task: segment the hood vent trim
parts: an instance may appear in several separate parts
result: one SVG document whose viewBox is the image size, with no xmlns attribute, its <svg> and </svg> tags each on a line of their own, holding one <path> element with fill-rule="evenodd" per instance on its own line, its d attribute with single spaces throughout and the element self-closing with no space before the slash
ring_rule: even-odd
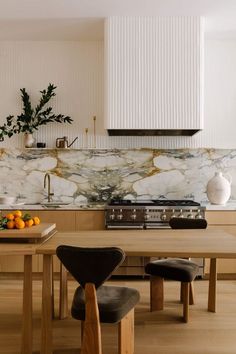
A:
<svg viewBox="0 0 236 354">
<path fill-rule="evenodd" d="M 192 136 L 198 132 L 202 130 L 203 129 L 108 129 L 108 135 L 111 136 Z"/>
</svg>

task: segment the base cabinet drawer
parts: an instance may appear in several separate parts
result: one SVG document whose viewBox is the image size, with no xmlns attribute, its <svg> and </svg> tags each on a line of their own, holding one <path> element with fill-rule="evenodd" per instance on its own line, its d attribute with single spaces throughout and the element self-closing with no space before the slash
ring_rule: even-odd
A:
<svg viewBox="0 0 236 354">
<path fill-rule="evenodd" d="M 150 258 L 148 257 L 126 257 L 125 261 L 122 264 L 113 274 L 114 275 L 136 276 L 144 276 L 145 274 L 145 266 L 150 260 Z"/>
<path fill-rule="evenodd" d="M 208 223 L 208 227 L 213 228 L 220 229 L 232 234 L 236 236 L 236 211 L 206 211 L 206 212 L 205 216 Z M 217 270 L 218 274 L 228 274 L 232 276 L 234 274 L 236 279 L 236 259 L 218 259 L 217 262 Z M 205 261 L 205 273 L 207 274 L 209 273 L 210 261 L 211 260 L 207 259 Z"/>
</svg>

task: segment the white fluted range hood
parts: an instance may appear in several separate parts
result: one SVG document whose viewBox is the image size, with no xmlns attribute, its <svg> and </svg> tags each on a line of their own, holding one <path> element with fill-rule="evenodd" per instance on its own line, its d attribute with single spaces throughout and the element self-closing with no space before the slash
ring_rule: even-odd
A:
<svg viewBox="0 0 236 354">
<path fill-rule="evenodd" d="M 199 17 L 112 17 L 105 20 L 105 127 L 110 135 L 192 135 L 203 129 L 203 50 L 204 46 L 203 27 L 203 19 Z"/>
</svg>

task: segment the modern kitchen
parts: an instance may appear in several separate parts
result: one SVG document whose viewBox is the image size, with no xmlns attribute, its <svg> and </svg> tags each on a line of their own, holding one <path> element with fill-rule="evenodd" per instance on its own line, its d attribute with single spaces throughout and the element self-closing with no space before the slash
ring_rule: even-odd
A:
<svg viewBox="0 0 236 354">
<path fill-rule="evenodd" d="M 0 89 L 1 93 L 0 120 L 0 353 L 83 354 L 170 354 L 230 354 L 235 353 L 236 307 L 236 157 L 235 129 L 236 103 L 236 5 L 234 0 L 208 0 L 196 2 L 192 0 L 100 0 L 94 1 L 70 0 L 21 0 L 0 0 Z"/>
</svg>

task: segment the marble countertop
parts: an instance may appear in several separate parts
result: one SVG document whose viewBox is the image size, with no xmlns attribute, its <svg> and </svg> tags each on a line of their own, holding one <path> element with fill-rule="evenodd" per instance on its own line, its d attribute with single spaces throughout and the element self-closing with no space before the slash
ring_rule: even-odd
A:
<svg viewBox="0 0 236 354">
<path fill-rule="evenodd" d="M 18 209 L 23 210 L 104 210 L 105 206 L 104 204 L 85 204 L 77 205 L 73 204 L 63 205 L 52 205 L 48 206 L 41 204 L 27 204 L 17 203 L 19 204 L 9 205 L 1 205 L 0 203 L 0 210 L 14 210 Z"/>
<path fill-rule="evenodd" d="M 106 204 L 80 204 L 54 205 L 50 205 L 50 206 L 42 204 L 27 204 L 17 203 L 19 204 L 9 205 L 1 205 L 0 203 L 0 210 L 14 210 L 18 209 L 23 210 L 104 210 Z M 202 202 L 201 205 L 205 207 L 207 212 L 208 211 L 215 210 L 223 211 L 232 210 L 230 211 L 236 210 L 236 200 L 230 200 L 229 202 L 224 205 L 216 205 L 212 204 L 209 202 Z"/>
<path fill-rule="evenodd" d="M 206 207 L 206 210 L 210 210 L 208 211 L 215 210 L 223 211 L 232 210 L 230 211 L 236 210 L 236 200 L 230 200 L 224 205 L 218 205 L 212 204 L 209 202 L 201 203 L 201 205 Z"/>
</svg>

